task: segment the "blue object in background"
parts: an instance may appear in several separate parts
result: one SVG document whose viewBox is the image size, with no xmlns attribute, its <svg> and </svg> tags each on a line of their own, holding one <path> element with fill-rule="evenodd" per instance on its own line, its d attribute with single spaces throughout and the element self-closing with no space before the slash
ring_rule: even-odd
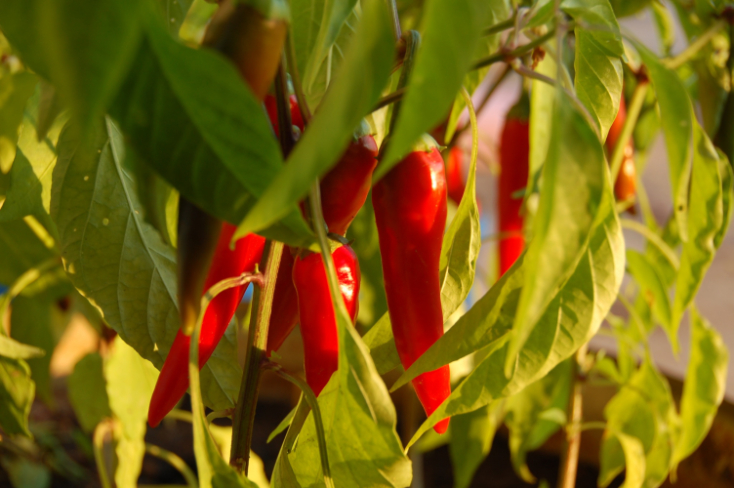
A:
<svg viewBox="0 0 734 488">
<path fill-rule="evenodd" d="M 5 294 L 7 292 L 8 288 L 7 286 L 0 284 L 0 295 L 3 294 Z"/>
<path fill-rule="evenodd" d="M 241 303 L 247 303 L 251 302 L 254 290 L 254 285 L 250 285 L 252 286 L 248 286 L 246 291 L 242 298 Z"/>
</svg>

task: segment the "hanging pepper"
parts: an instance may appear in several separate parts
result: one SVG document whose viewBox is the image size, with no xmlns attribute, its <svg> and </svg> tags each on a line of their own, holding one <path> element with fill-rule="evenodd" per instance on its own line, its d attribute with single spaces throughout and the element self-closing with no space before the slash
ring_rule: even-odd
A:
<svg viewBox="0 0 734 488">
<path fill-rule="evenodd" d="M 320 393 L 338 367 L 338 339 L 336 315 L 330 292 L 326 271 L 321 254 L 307 252 L 296 257 L 293 269 L 293 282 L 297 291 L 299 314 L 304 346 L 304 366 L 307 382 L 316 395 Z M 342 245 L 332 252 L 341 294 L 353 324 L 358 311 L 358 298 L 360 279 L 360 272 L 356 254 L 348 245 Z"/>
<path fill-rule="evenodd" d="M 527 186 L 529 169 L 529 101 L 527 93 L 523 92 L 519 101 L 508 113 L 501 135 L 500 146 L 500 173 L 498 187 L 498 207 L 500 239 L 499 244 L 499 275 L 503 275 L 514 263 L 523 251 L 525 240 L 522 233 L 524 219 L 521 212 L 523 198 L 515 194 Z"/>
<path fill-rule="evenodd" d="M 636 192 L 636 167 L 634 159 L 634 146 L 632 138 L 630 138 L 624 148 L 622 163 L 614 185 L 615 199 L 621 202 L 632 200 L 635 196 Z M 625 97 L 622 96 L 618 113 L 610 129 L 605 143 L 607 151 L 608 157 L 611 158 L 622 132 L 627 117 Z M 630 207 L 629 211 L 634 214 L 634 207 Z"/>
<path fill-rule="evenodd" d="M 180 198 L 179 207 L 177 260 L 178 268 L 178 300 L 181 328 L 167 357 L 156 385 L 149 409 L 149 424 L 154 427 L 182 397 L 188 386 L 188 352 L 189 338 L 199 313 L 200 298 L 209 287 L 223 279 L 237 276 L 243 272 L 252 270 L 262 254 L 264 239 L 255 235 L 249 235 L 239 241 L 232 252 L 229 247 L 235 228 L 207 214 L 184 198 Z M 263 101 L 275 77 L 287 32 L 287 11 L 273 10 L 271 18 L 266 18 L 257 8 L 230 0 L 224 0 L 215 13 L 204 36 L 203 45 L 217 50 L 231 60 L 257 99 Z M 199 359 L 202 368 L 224 333 L 247 286 L 226 291 L 212 301 L 204 316 L 201 333 Z"/>
<path fill-rule="evenodd" d="M 395 344 L 404 368 L 408 368 L 433 344 L 443 335 L 443 317 L 441 305 L 439 262 L 447 214 L 446 181 L 444 163 L 433 139 L 425 135 L 421 145 L 417 147 L 375 184 L 372 198 L 377 226 L 388 307 Z M 448 365 L 419 376 L 411 382 L 428 416 L 450 395 L 450 371 Z M 439 433 L 445 432 L 450 421 L 447 417 L 433 427 Z"/>
<path fill-rule="evenodd" d="M 185 393 L 189 385 L 188 366 L 190 337 L 179 330 L 162 368 L 154 390 L 149 409 L 148 422 L 151 427 L 157 426 L 165 415 L 178 403 Z M 235 277 L 247 272 L 254 272 L 256 265 L 260 262 L 265 242 L 264 238 L 251 233 L 236 242 L 234 250 L 230 249 L 230 244 L 237 226 L 225 223 L 220 234 L 212 263 L 207 274 L 203 289 L 204 293 L 212 286 L 224 279 Z M 212 354 L 225 332 L 238 305 L 249 285 L 244 285 L 228 289 L 216 296 L 210 303 L 204 314 L 199 342 L 199 368 L 203 367 Z"/>
<path fill-rule="evenodd" d="M 378 147 L 374 139 L 369 133 L 354 138 L 338 163 L 325 175 L 320 184 L 324 219 L 330 232 L 344 236 L 354 218 L 365 202 L 370 190 L 372 174 L 377 164 Z M 290 271 L 293 265 L 293 259 L 289 250 L 285 250 L 280 264 L 273 304 L 273 309 L 268 336 L 268 352 L 277 351 L 298 323 L 298 311 L 296 293 L 292 283 Z M 291 100 L 291 110 L 301 113 Z"/>
</svg>

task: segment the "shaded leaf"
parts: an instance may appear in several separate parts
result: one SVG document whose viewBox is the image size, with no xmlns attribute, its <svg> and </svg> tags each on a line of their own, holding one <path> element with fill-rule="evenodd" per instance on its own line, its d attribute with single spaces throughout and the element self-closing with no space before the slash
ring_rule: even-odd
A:
<svg viewBox="0 0 734 488">
<path fill-rule="evenodd" d="M 488 2 L 480 0 L 457 2 L 450 0 L 434 0 L 425 5 L 420 29 L 423 40 L 406 88 L 406 93 L 395 126 L 392 130 L 388 148 L 375 173 L 375 180 L 385 175 L 411 148 L 424 132 L 429 131 L 445 118 L 473 61 L 473 55 L 477 50 L 483 30 L 489 26 L 493 18 L 493 10 Z"/>
<path fill-rule="evenodd" d="M 22 120 L 26 103 L 33 93 L 38 79 L 35 75 L 26 72 L 0 77 L 0 173 L 7 173 L 10 169 L 16 154 L 16 146 L 18 138 L 18 130 Z M 0 6 L 0 13 L 4 10 Z"/>
<path fill-rule="evenodd" d="M 97 352 L 88 354 L 77 363 L 68 379 L 67 387 L 70 401 L 80 425 L 85 432 L 92 432 L 100 421 L 111 416 L 109 401 L 104 374 L 104 365 L 101 357 Z"/>
<path fill-rule="evenodd" d="M 18 341 L 43 353 L 27 359 L 36 387 L 37 395 L 43 399 L 48 405 L 53 403 L 51 387 L 50 365 L 52 355 L 56 342 L 51 326 L 51 307 L 54 303 L 43 297 L 28 298 L 20 295 L 13 300 L 10 320 L 11 328 L 11 336 Z"/>
<path fill-rule="evenodd" d="M 0 425 L 5 433 L 10 435 L 19 434 L 31 437 L 31 433 L 28 429 L 28 419 L 35 392 L 35 385 L 31 377 L 30 369 L 25 360 L 0 357 Z"/>
<path fill-rule="evenodd" d="M 477 469 L 482 462 L 489 454 L 496 431 L 500 424 L 504 411 L 504 403 L 500 401 L 491 403 L 474 411 L 456 416 L 451 420 L 450 429 L 450 444 L 449 448 L 453 470 L 455 488 L 465 488 L 469 487 Z"/>
<path fill-rule="evenodd" d="M 370 2 L 365 8 L 364 15 L 345 55 L 345 59 L 329 88 L 329 93 L 324 99 L 306 131 L 288 158 L 288 163 L 270 183 L 266 191 L 238 227 L 236 238 L 251 232 L 258 232 L 287 215 L 308 192 L 314 181 L 325 173 L 335 164 L 346 148 L 354 130 L 358 127 L 364 116 L 370 113 L 389 77 L 394 46 L 391 39 L 390 22 L 386 6 L 383 2 Z"/>
</svg>

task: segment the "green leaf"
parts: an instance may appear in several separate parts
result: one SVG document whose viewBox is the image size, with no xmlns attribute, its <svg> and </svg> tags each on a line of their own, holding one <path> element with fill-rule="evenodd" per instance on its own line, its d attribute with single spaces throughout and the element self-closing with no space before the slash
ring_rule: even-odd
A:
<svg viewBox="0 0 734 488">
<path fill-rule="evenodd" d="M 553 120 L 554 106 L 556 98 L 555 93 L 556 88 L 539 80 L 533 80 L 530 95 L 529 140 L 530 144 L 529 161 L 529 175 L 528 188 L 535 190 L 538 184 L 539 175 L 546 160 L 551 139 L 553 124 L 548 122 Z M 557 77 L 557 65 L 551 56 L 546 56 L 536 68 L 537 73 L 553 78 Z M 531 191 L 526 191 L 526 198 L 530 195 Z"/>
<path fill-rule="evenodd" d="M 623 73 L 620 57 L 624 55 L 624 50 L 618 24 L 608 0 L 564 0 L 561 8 L 581 24 L 575 28 L 575 85 L 578 97 L 590 111 L 600 130 L 601 139 L 604 140 L 618 112 L 622 90 Z"/>
<path fill-rule="evenodd" d="M 0 222 L 0 283 L 8 286 L 15 282 L 22 274 L 57 256 L 58 252 L 48 247 L 39 237 L 29 223 L 29 218 L 10 222 Z"/>
<path fill-rule="evenodd" d="M 571 274 L 584 253 L 602 198 L 602 190 L 607 172 L 603 149 L 598 138 L 584 117 L 574 109 L 566 94 L 559 90 L 556 95 L 552 130 L 547 159 L 543 167 L 541 192 L 538 210 L 533 225 L 533 236 L 525 256 L 526 266 L 534 272 L 523 286 L 515 318 L 504 374 L 509 375 L 513 362 L 557 290 Z"/>
<path fill-rule="evenodd" d="M 648 357 L 626 384 L 605 407 L 604 413 L 608 423 L 601 449 L 601 469 L 599 477 L 599 486 L 606 486 L 622 471 L 629 460 L 625 458 L 623 445 L 616 434 L 622 434 L 637 440 L 643 449 L 645 461 L 644 466 L 644 476 L 645 486 L 659 486 L 667 477 L 671 466 L 672 449 L 678 436 L 679 420 L 668 382 L 654 367 Z"/>
<path fill-rule="evenodd" d="M 392 332 L 389 314 L 386 312 L 370 329 L 363 338 L 364 342 L 370 350 L 371 355 L 379 374 L 383 375 L 388 372 L 401 365 L 401 362 L 396 349 Z"/>
<path fill-rule="evenodd" d="M 569 397 L 571 385 L 571 380 L 574 374 L 572 361 L 567 360 L 560 363 L 544 377 L 529 385 L 517 394 L 507 399 L 505 403 L 505 423 L 511 432 L 509 442 L 513 467 L 518 475 L 525 481 L 534 484 L 536 480 L 529 469 L 526 462 L 527 453 L 538 448 L 566 422 L 564 417 L 562 424 L 543 417 L 544 413 L 558 411 L 565 412 Z"/>
<path fill-rule="evenodd" d="M 500 425 L 504 410 L 504 402 L 497 401 L 468 413 L 455 416 L 451 421 L 450 428 L 450 443 L 449 447 L 454 477 L 454 488 L 468 488 L 478 467 L 489 454 L 496 431 Z"/>
<path fill-rule="evenodd" d="M 668 158 L 675 217 L 678 224 L 681 239 L 685 242 L 689 240 L 688 231 L 688 192 L 693 161 L 694 141 L 694 118 L 692 105 L 684 84 L 674 71 L 667 68 L 659 61 L 658 57 L 637 41 L 635 46 L 645 64 L 651 81 L 655 89 L 660 110 L 660 118 L 665 138 Z"/>
<path fill-rule="evenodd" d="M 12 338 L 28 346 L 23 347 L 36 349 L 42 353 L 26 359 L 36 386 L 36 393 L 49 405 L 54 403 L 51 388 L 50 363 L 52 355 L 56 342 L 51 326 L 51 307 L 56 305 L 44 297 L 37 297 L 29 298 L 20 295 L 13 300 L 10 321 Z"/>
<path fill-rule="evenodd" d="M 38 79 L 35 75 L 27 72 L 22 72 L 16 74 L 0 77 L 0 173 L 7 173 L 10 169 L 16 154 L 16 146 L 18 139 L 18 130 L 22 120 L 26 103 L 33 93 Z M 0 16 L 2 16 L 2 7 L 0 7 Z"/>
<path fill-rule="evenodd" d="M 132 63 L 141 36 L 140 13 L 140 1 L 106 0 L 81 2 L 77 0 L 35 1 L 11 0 L 0 11 L 0 17 L 4 17 L 3 30 L 25 60 L 28 53 L 30 66 L 49 78 L 57 88 L 61 97 L 80 116 L 82 130 L 87 130 L 93 122 L 94 118 L 102 115 L 115 94 Z M 26 34 L 18 35 L 18 31 L 30 25 L 36 36 L 26 38 Z"/>
<path fill-rule="evenodd" d="M 135 57 L 135 66 L 121 88 L 111 110 L 138 156 L 191 201 L 214 216 L 237 224 L 275 176 L 282 165 L 279 149 L 262 106 L 242 81 L 234 66 L 219 55 L 205 49 L 199 50 L 188 48 L 176 42 L 154 21 L 148 21 L 145 39 Z M 298 212 L 292 211 L 282 226 L 264 230 L 263 234 L 296 246 L 309 245 L 310 231 Z"/>
<path fill-rule="evenodd" d="M 136 488 L 142 465 L 145 448 L 144 440 L 148 408 L 155 384 L 158 377 L 158 372 L 151 363 L 145 360 L 118 336 L 113 344 L 112 352 L 104 367 L 104 374 L 110 409 L 122 428 L 115 431 L 116 451 L 118 462 L 114 477 L 116 486 L 120 488 Z"/>
<path fill-rule="evenodd" d="M 509 0 L 496 0 L 487 3 L 490 10 L 489 18 L 486 23 L 487 26 L 496 24 L 510 18 L 512 10 Z M 489 55 L 497 51 L 500 45 L 502 33 L 498 33 L 482 36 L 479 41 L 472 59 L 480 59 Z M 453 105 L 444 137 L 447 142 L 454 136 L 457 124 L 461 115 L 466 108 L 466 102 L 459 92 Z M 489 66 L 484 68 L 471 70 L 464 76 L 463 86 L 470 94 L 474 93 L 476 89 L 485 78 L 489 70 Z"/>
<path fill-rule="evenodd" d="M 458 2 L 450 0 L 434 0 L 426 4 L 420 29 L 423 39 L 416 57 L 412 73 L 409 78 L 404 99 L 390 138 L 388 148 L 375 173 L 375 181 L 385 175 L 411 148 L 424 132 L 430 131 L 446 116 L 474 59 L 483 30 L 492 22 L 494 12 L 487 1 L 477 0 Z"/>
<path fill-rule="evenodd" d="M 95 128 L 95 142 L 89 146 L 81 145 L 72 131 L 63 131 L 59 143 L 59 159 L 54 172 L 52 194 L 52 216 L 59 230 L 59 242 L 67 274 L 74 285 L 101 312 L 105 322 L 141 355 L 160 368 L 179 329 L 176 295 L 175 250 L 163 243 L 160 236 L 142 217 L 142 207 L 138 199 L 134 180 L 124 169 L 125 149 L 118 127 L 109 119 Z M 239 387 L 240 370 L 237 361 L 235 332 L 231 329 L 225 336 L 201 374 L 207 380 L 206 401 L 209 406 L 222 409 L 231 407 Z"/>
<path fill-rule="evenodd" d="M 581 28 L 576 28 L 575 68 L 575 84 L 578 97 L 590 111 L 600 129 L 601 137 L 605 139 L 619 109 L 622 91 L 623 74 L 621 61 L 618 57 L 608 55 L 593 33 Z"/>
<path fill-rule="evenodd" d="M 651 0 L 610 0 L 611 6 L 613 7 L 615 15 L 618 17 L 623 17 L 632 15 L 642 10 L 652 3 L 654 5 L 658 3 L 658 2 Z"/>
<path fill-rule="evenodd" d="M 106 323 L 119 333 L 121 337 L 144 357 L 160 367 L 178 329 L 178 316 L 176 306 L 175 255 L 173 249 L 164 245 L 159 236 L 141 217 L 133 180 L 123 169 L 125 150 L 120 132 L 110 119 L 96 126 L 88 145 L 79 141 L 74 131 L 64 130 L 58 144 L 59 158 L 53 173 L 51 213 L 59 231 L 59 245 L 64 261 L 64 268 L 75 287 L 100 310 Z"/>
<path fill-rule="evenodd" d="M 0 357 L 0 426 L 8 435 L 20 434 L 31 438 L 31 434 L 28 428 L 28 419 L 35 392 L 35 385 L 31 378 L 30 368 L 24 360 Z"/>
<path fill-rule="evenodd" d="M 46 354 L 44 350 L 35 346 L 21 343 L 13 339 L 2 334 L 0 334 L 0 356 L 12 359 L 26 359 L 42 357 Z"/>
<path fill-rule="evenodd" d="M 158 0 L 159 9 L 171 35 L 177 38 L 180 27 L 183 23 L 194 0 Z"/>
<path fill-rule="evenodd" d="M 714 257 L 718 237 L 720 245 L 720 230 L 727 225 L 724 221 L 724 192 L 720 170 L 719 155 L 697 122 L 694 127 L 694 148 L 690 195 L 690 206 L 687 232 L 689 240 L 684 243 L 680 267 L 676 282 L 676 291 L 672 311 L 672 321 L 673 331 L 676 332 L 684 312 L 693 299 Z M 677 333 L 670 337 L 674 348 L 677 351 Z M 725 194 L 731 193 L 728 188 Z"/>
<path fill-rule="evenodd" d="M 10 481 L 11 485 L 15 488 L 47 488 L 51 486 L 51 473 L 49 469 L 45 464 L 21 457 L 11 459 L 6 457 L 2 457 L 0 462 Z"/>
<path fill-rule="evenodd" d="M 85 432 L 92 432 L 100 421 L 111 416 L 110 403 L 106 387 L 106 381 L 104 375 L 104 364 L 100 355 L 95 352 L 86 355 L 76 364 L 72 373 L 69 377 L 67 386 L 69 395 L 69 399 L 80 425 Z"/>
<path fill-rule="evenodd" d="M 728 351 L 719 334 L 697 311 L 695 307 L 691 307 L 691 326 L 690 357 L 681 399 L 681 435 L 674 449 L 674 466 L 693 453 L 703 440 L 711 426 L 718 408 L 722 401 L 725 390 L 728 361 Z"/>
<path fill-rule="evenodd" d="M 634 277 L 640 287 L 640 297 L 648 304 L 655 314 L 657 319 L 668 333 L 672 342 L 674 339 L 675 331 L 672 327 L 671 316 L 671 307 L 666 286 L 655 265 L 647 255 L 631 249 L 627 249 L 627 265 L 630 272 Z"/>
<path fill-rule="evenodd" d="M 644 451 L 641 442 L 636 438 L 620 432 L 614 432 L 614 438 L 622 453 L 623 458 L 626 464 L 626 470 L 625 481 L 621 488 L 640 488 L 643 486 L 645 471 L 645 460 Z M 604 469 L 604 465 L 602 460 L 602 472 Z"/>
<path fill-rule="evenodd" d="M 307 193 L 314 181 L 334 165 L 347 147 L 353 133 L 364 116 L 370 113 L 389 77 L 394 47 L 391 37 L 389 16 L 384 2 L 370 2 L 365 8 L 364 16 L 348 49 L 344 61 L 329 88 L 329 92 L 314 116 L 307 130 L 288 158 L 288 163 L 278 174 L 247 216 L 240 224 L 235 237 L 266 228 L 287 215 Z"/>
<path fill-rule="evenodd" d="M 506 337 L 510 334 L 526 272 L 523 255 L 509 271 L 440 339 L 406 371 L 399 381 L 407 381 L 426 371 L 430 371 L 477 351 L 476 366 L 453 390 L 450 397 L 420 426 L 409 446 L 437 421 L 448 416 L 472 411 L 494 400 L 512 395 L 549 372 L 560 362 L 570 356 L 595 333 L 615 299 L 624 273 L 624 244 L 618 219 L 611 205 L 612 199 L 610 183 L 606 180 L 604 205 L 600 214 L 604 216 L 594 227 L 588 248 L 569 280 L 558 290 L 517 356 L 511 378 L 505 377 L 504 372 L 508 351 Z"/>
<path fill-rule="evenodd" d="M 299 29 L 294 29 L 294 40 L 298 59 L 305 59 L 305 64 L 298 63 L 299 72 L 302 76 L 303 89 L 310 107 L 315 109 L 326 92 L 329 85 L 344 60 L 345 50 L 354 35 L 361 16 L 361 7 L 356 0 L 305 1 L 299 0 L 294 3 L 293 8 L 298 8 Z M 300 46 L 299 41 L 305 42 Z"/>
</svg>

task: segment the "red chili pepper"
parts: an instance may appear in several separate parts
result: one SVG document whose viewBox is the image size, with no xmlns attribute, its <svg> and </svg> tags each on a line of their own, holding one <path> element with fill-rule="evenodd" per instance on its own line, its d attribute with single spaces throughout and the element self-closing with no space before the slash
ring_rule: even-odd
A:
<svg viewBox="0 0 734 488">
<path fill-rule="evenodd" d="M 426 135 L 426 146 L 412 152 L 393 168 L 374 186 L 372 197 L 378 231 L 386 293 L 395 344 L 402 363 L 406 369 L 443 335 L 443 318 L 440 293 L 439 262 L 447 213 L 445 165 L 433 141 Z M 411 382 L 428 416 L 450 395 L 450 371 L 447 365 L 436 370 L 422 374 Z M 437 433 L 444 433 L 450 422 L 447 417 L 434 426 Z"/>
<path fill-rule="evenodd" d="M 458 146 L 454 146 L 449 150 L 446 165 L 446 170 L 448 193 L 449 198 L 458 205 L 460 203 L 464 193 L 465 187 L 462 175 L 462 170 L 464 158 L 464 153 Z"/>
<path fill-rule="evenodd" d="M 523 93 L 520 100 L 508 113 L 501 136 L 500 147 L 500 171 L 498 195 L 499 230 L 501 237 L 499 243 L 499 272 L 501 276 L 511 267 L 523 251 L 525 240 L 522 233 L 524 219 L 521 212 L 523 198 L 514 194 L 527 186 L 529 167 L 529 103 L 527 94 Z"/>
<path fill-rule="evenodd" d="M 321 254 L 307 252 L 306 256 L 297 256 L 293 268 L 293 282 L 297 291 L 299 313 L 304 345 L 304 356 L 306 380 L 316 395 L 320 393 L 338 367 L 338 336 L 335 310 L 331 298 L 326 272 Z M 356 253 L 347 245 L 343 245 L 332 252 L 341 294 L 353 324 L 358 311 L 358 298 L 360 279 L 360 272 Z"/>
<path fill-rule="evenodd" d="M 341 235 L 345 235 L 349 226 L 365 202 L 370 191 L 372 174 L 377 164 L 378 147 L 372 135 L 366 134 L 351 142 L 347 150 L 335 167 L 326 174 L 320 184 L 322 203 L 324 218 L 330 232 Z"/>
<path fill-rule="evenodd" d="M 185 393 L 189 386 L 188 365 L 190 337 L 179 331 L 167 356 L 154 390 L 149 409 L 148 422 L 151 427 L 157 426 L 165 415 L 173 409 Z M 252 272 L 260 261 L 265 242 L 264 238 L 254 234 L 250 234 L 237 241 L 234 250 L 230 250 L 230 244 L 237 226 L 225 223 L 222 227 L 214 257 L 204 284 L 204 293 L 213 285 L 224 279 L 238 276 L 245 272 Z M 208 306 L 203 319 L 199 344 L 199 366 L 201 369 L 211 355 L 227 329 L 231 319 L 247 288 L 248 284 L 226 290 L 215 297 Z"/>
<path fill-rule="evenodd" d="M 622 165 L 615 181 L 614 190 L 616 200 L 621 202 L 634 199 L 636 192 L 636 166 L 634 160 L 634 145 L 631 137 L 624 148 Z M 614 151 L 621 135 L 626 119 L 626 105 L 624 97 L 622 97 L 620 103 L 619 111 L 610 129 L 605 142 L 607 153 L 610 158 Z M 634 205 L 628 210 L 634 214 Z"/>
<path fill-rule="evenodd" d="M 277 108 L 277 99 L 272 95 L 267 95 L 265 98 L 265 106 L 276 136 L 279 136 L 279 128 Z M 298 104 L 297 99 L 295 95 L 290 95 L 289 99 L 292 124 L 296 126 L 303 132 L 305 126 L 304 125 L 301 113 Z"/>
<path fill-rule="evenodd" d="M 272 306 L 272 311 L 268 333 L 267 354 L 277 351 L 295 327 L 299 320 L 298 307 L 298 300 L 292 277 L 294 261 L 291 248 L 286 247 L 283 252 L 278 270 Z"/>
</svg>

